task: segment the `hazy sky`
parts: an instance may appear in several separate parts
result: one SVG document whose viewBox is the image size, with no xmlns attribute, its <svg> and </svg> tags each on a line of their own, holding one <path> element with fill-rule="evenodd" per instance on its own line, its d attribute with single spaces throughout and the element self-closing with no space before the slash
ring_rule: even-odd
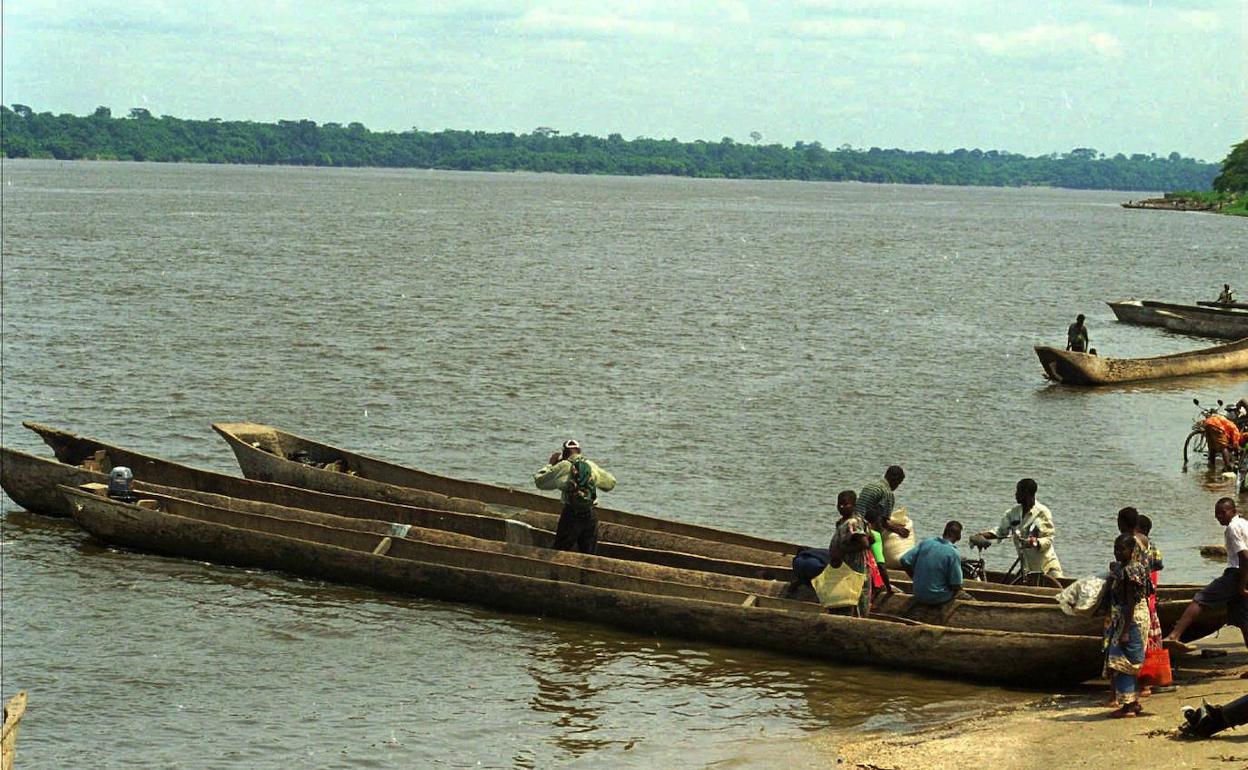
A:
<svg viewBox="0 0 1248 770">
<path fill-rule="evenodd" d="M 84 115 L 102 104 L 120 116 L 136 105 L 176 117 L 362 123 L 375 130 L 456 129 L 527 132 L 539 126 L 595 135 L 745 141 L 757 130 L 766 142 L 821 141 L 824 145 L 938 150 L 975 147 L 1038 154 L 1089 146 L 1108 153 L 1172 152 L 1218 162 L 1248 131 L 1248 0 L 1027 0 L 759 0 L 633 1 L 505 0 L 3 0 L 3 103 Z"/>
</svg>

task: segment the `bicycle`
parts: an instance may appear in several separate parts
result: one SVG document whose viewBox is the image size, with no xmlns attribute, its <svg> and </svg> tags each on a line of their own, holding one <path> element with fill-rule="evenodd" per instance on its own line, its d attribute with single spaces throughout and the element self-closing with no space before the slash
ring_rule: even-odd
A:
<svg viewBox="0 0 1248 770">
<path fill-rule="evenodd" d="M 1061 582 L 1043 572 L 1024 570 L 1021 553 L 1017 556 L 1010 568 L 999 576 L 990 576 L 986 569 L 983 551 L 992 545 L 992 541 L 982 538 L 977 534 L 970 537 L 970 546 L 978 551 L 978 557 L 974 559 L 961 559 L 964 579 L 993 582 L 1008 585 L 1043 587 L 1061 587 Z M 1012 540 L 1015 533 L 1011 531 L 1008 539 Z"/>
<path fill-rule="evenodd" d="M 1248 427 L 1248 420 L 1239 416 L 1236 407 L 1225 405 L 1221 399 L 1217 399 L 1217 407 L 1201 407 L 1198 397 L 1192 400 L 1197 407 L 1199 412 L 1183 444 L 1183 466 L 1186 470 L 1191 455 L 1206 456 L 1211 467 L 1217 458 L 1210 452 L 1206 439 L 1205 420 L 1221 411 L 1225 412 L 1225 416 L 1235 422 L 1242 430 Z M 1245 464 L 1244 453 L 1236 448 L 1232 450 L 1235 461 L 1235 470 L 1239 471 Z"/>
</svg>

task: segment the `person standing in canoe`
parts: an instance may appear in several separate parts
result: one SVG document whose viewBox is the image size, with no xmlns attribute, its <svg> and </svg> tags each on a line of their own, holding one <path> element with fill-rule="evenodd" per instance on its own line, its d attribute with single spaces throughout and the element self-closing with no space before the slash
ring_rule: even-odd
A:
<svg viewBox="0 0 1248 770">
<path fill-rule="evenodd" d="M 871 571 L 871 531 L 867 523 L 855 510 L 856 496 L 852 490 L 843 490 L 838 494 L 837 509 L 841 516 L 829 545 L 829 558 L 833 562 L 832 566 L 838 566 L 842 563 L 857 572 L 866 575 L 854 613 L 858 617 L 868 617 L 870 613 L 873 583 Z"/>
<path fill-rule="evenodd" d="M 615 477 L 582 455 L 579 443 L 572 438 L 563 443 L 561 451 L 553 453 L 545 466 L 534 475 L 536 488 L 546 490 L 560 490 L 563 506 L 557 527 L 553 548 L 592 554 L 596 552 L 598 519 L 594 511 L 598 491 L 611 491 L 616 485 Z"/>
<path fill-rule="evenodd" d="M 1067 334 L 1068 338 L 1066 350 L 1074 352 L 1087 352 L 1089 348 L 1089 336 L 1087 328 L 1084 324 L 1085 318 L 1084 314 L 1078 314 L 1076 321 L 1069 326 Z"/>
<path fill-rule="evenodd" d="M 979 537 L 987 540 L 1012 538 L 1025 574 L 1038 572 L 1052 578 L 1062 578 L 1062 569 L 1053 547 L 1055 531 L 1051 510 L 1036 501 L 1038 486 L 1034 479 L 1023 478 L 1016 485 L 1015 499 L 1017 504 L 1006 512 L 996 530 L 989 530 L 979 533 Z"/>
<path fill-rule="evenodd" d="M 862 517 L 877 533 L 892 532 L 903 538 L 908 537 L 910 533 L 908 528 L 890 521 L 895 505 L 895 491 L 905 479 L 905 472 L 900 466 L 894 465 L 887 468 L 883 477 L 865 485 L 858 494 L 855 505 L 855 513 Z"/>
</svg>

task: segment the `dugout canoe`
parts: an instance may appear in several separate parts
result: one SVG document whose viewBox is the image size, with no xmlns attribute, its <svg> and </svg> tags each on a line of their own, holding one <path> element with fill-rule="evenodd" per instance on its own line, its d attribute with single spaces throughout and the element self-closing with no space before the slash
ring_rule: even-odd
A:
<svg viewBox="0 0 1248 770">
<path fill-rule="evenodd" d="M 14 765 L 15 745 L 18 734 L 20 722 L 25 713 L 27 704 L 27 692 L 23 690 L 17 693 L 3 705 L 3 722 L 0 731 L 0 770 L 12 770 Z"/>
<path fill-rule="evenodd" d="M 552 544 L 557 515 L 516 510 L 505 517 L 480 504 L 481 513 L 437 509 L 343 496 L 294 487 L 224 476 L 160 460 L 150 464 L 129 466 L 136 471 L 134 490 L 200 499 L 204 494 L 259 501 L 300 509 L 442 529 L 487 537 L 503 531 L 519 532 L 539 546 Z M 706 571 L 754 576 L 769 579 L 792 580 L 789 556 L 613 524 L 600 525 L 600 552 L 618 557 Z M 13 500 L 28 510 L 45 515 L 70 516 L 71 510 L 55 487 L 108 482 L 105 473 L 0 446 L 0 485 Z M 76 437 L 79 444 L 91 448 L 90 457 L 102 450 L 107 467 L 135 462 L 136 455 L 118 447 Z M 58 430 L 53 438 L 73 435 Z M 175 482 L 188 484 L 179 488 Z"/>
<path fill-rule="evenodd" d="M 561 509 L 556 498 L 495 485 L 429 474 L 419 470 L 372 458 L 256 423 L 215 423 L 212 427 L 232 448 L 245 477 L 328 491 L 343 495 L 382 499 L 389 499 L 407 488 L 417 488 L 462 499 L 475 499 L 513 511 L 525 509 L 555 513 Z M 752 548 L 756 554 L 769 553 L 790 557 L 806 546 L 649 516 L 598 508 L 599 521 L 625 523 L 637 528 L 676 533 L 711 543 L 736 544 Z M 971 583 L 970 587 L 987 590 L 1002 589 L 1051 597 L 1059 589 L 1042 587 L 1004 586 L 994 582 Z M 314 462 L 321 464 L 341 463 L 342 470 L 329 470 L 288 459 L 297 452 L 304 452 Z M 1189 586 L 1178 586 L 1186 594 Z"/>
<path fill-rule="evenodd" d="M 23 421 L 23 426 L 37 434 L 52 449 L 59 463 L 106 472 L 118 464 L 131 468 L 137 480 L 146 480 L 162 485 L 245 498 L 258 494 L 280 494 L 288 504 L 304 508 L 303 499 L 313 499 L 306 487 L 297 485 L 278 491 L 257 492 L 253 482 L 246 479 L 187 466 L 33 421 Z M 46 515 L 66 517 L 70 515 L 63 498 L 55 492 L 55 487 L 30 483 L 28 479 L 13 478 L 12 482 L 26 498 L 21 498 L 5 484 L 4 490 L 26 509 Z M 437 493 L 412 489 L 401 502 L 427 508 L 483 513 L 489 512 L 488 506 L 476 500 L 456 499 Z M 9 477 L 4 468 L 0 468 L 0 480 Z"/>
<path fill-rule="evenodd" d="M 1235 340 L 1239 340 L 1248 337 L 1248 311 L 1232 308 L 1203 307 L 1198 305 L 1187 305 L 1146 300 L 1132 299 L 1107 303 L 1120 322 L 1161 327 L 1179 333 Z"/>
<path fill-rule="evenodd" d="M 122 503 L 80 490 L 60 487 L 72 506 L 74 518 L 96 538 L 121 547 L 249 568 L 261 568 L 510 611 L 601 623 L 640 633 L 679 637 L 851 663 L 912 669 L 943 676 L 981 679 L 1035 687 L 1080 682 L 1097 675 L 1102 664 L 1099 637 L 960 629 L 899 620 L 853 618 L 825 613 L 815 606 L 745 593 L 620 575 L 538 559 L 466 549 L 437 548 L 407 540 L 301 522 L 286 534 L 237 527 Z"/>
<path fill-rule="evenodd" d="M 231 482 L 231 496 L 200 491 L 208 485 L 195 477 L 195 488 L 170 487 L 140 478 L 135 480 L 135 492 L 154 498 L 175 498 L 242 512 L 269 513 L 276 509 L 294 509 L 306 516 L 321 513 L 361 521 L 365 527 L 403 525 L 490 540 L 546 548 L 554 541 L 554 514 L 529 514 L 526 520 L 426 508 L 318 492 L 226 476 Z M 792 574 L 787 557 L 745 549 L 735 549 L 758 562 L 644 547 L 628 543 L 649 542 L 651 535 L 617 524 L 603 524 L 598 555 L 618 560 L 689 570 L 710 575 L 720 574 L 792 585 Z M 87 483 L 106 484 L 108 475 L 0 446 L 0 477 L 8 494 L 26 508 L 38 511 L 29 500 L 42 498 L 42 490 L 49 490 L 62 500 L 59 507 L 69 513 L 69 506 L 56 488 L 60 483 L 74 488 Z M 965 588 L 979 602 L 1011 605 L 1034 604 L 1053 609 L 1053 589 L 1021 587 L 967 581 Z M 952 624 L 969 624 L 970 628 L 1032 629 L 1031 615 L 1010 619 L 951 620 Z M 679 540 L 669 536 L 662 542 L 693 550 L 701 548 L 711 553 L 722 552 L 718 545 Z M 901 590 L 911 591 L 911 583 L 898 573 L 893 583 Z M 809 599 L 810 587 L 793 587 L 790 594 Z M 905 613 L 894 602 L 884 612 L 902 615 L 922 613 Z M 1167 618 L 1167 627 L 1178 617 Z M 1169 605 L 1162 603 L 1163 613 Z"/>
<path fill-rule="evenodd" d="M 243 499 L 257 500 L 296 508 L 442 528 L 474 534 L 480 526 L 508 526 L 500 523 L 482 524 L 480 517 L 511 520 L 552 535 L 557 514 L 513 509 L 504 515 L 479 501 L 402 489 L 382 490 L 383 500 L 332 494 L 299 487 L 239 478 L 186 466 L 47 425 L 27 421 L 22 424 L 40 436 L 59 458 L 55 461 L 0 446 L 0 486 L 20 506 L 43 515 L 70 516 L 68 506 L 56 490 L 58 483 L 73 487 L 86 483 L 107 481 L 103 473 L 80 467 L 85 462 L 106 471 L 115 465 L 126 465 L 136 472 L 136 490 L 171 487 Z M 691 569 L 791 580 L 790 559 L 802 546 L 780 542 L 787 551 L 778 553 L 611 523 L 600 524 L 600 550 L 616 543 L 618 556 Z M 1001 584 L 1002 574 L 989 572 L 990 582 L 967 581 L 964 587 L 973 597 L 986 601 L 1048 603 L 1057 589 Z M 1162 586 L 1158 591 L 1160 600 L 1190 600 L 1198 586 Z M 430 501 L 456 509 L 432 508 L 385 501 L 394 498 Z M 910 583 L 900 576 L 893 581 L 906 591 Z M 479 518 L 450 515 L 476 512 Z M 624 554 L 629 547 L 636 549 L 631 557 Z M 1162 618 L 1168 627 L 1175 619 Z"/>
<path fill-rule="evenodd" d="M 1091 386 L 1223 372 L 1248 371 L 1248 337 L 1235 342 L 1181 353 L 1143 358 L 1113 358 L 1068 351 L 1048 346 L 1036 346 L 1035 350 L 1047 378 L 1061 384 Z"/>
<path fill-rule="evenodd" d="M 244 476 L 248 478 L 306 487 L 345 495 L 388 499 L 403 489 L 418 489 L 458 498 L 474 499 L 490 505 L 558 514 L 562 510 L 559 498 L 497 485 L 438 475 L 367 456 L 280 430 L 267 425 L 243 422 L 239 423 L 216 423 L 211 426 L 231 446 Z M 618 524 L 777 553 L 796 554 L 793 544 L 720 529 L 608 508 L 599 506 L 595 509 L 600 522 Z M 315 463 L 340 468 L 329 470 L 290 459 L 299 452 Z"/>
<path fill-rule="evenodd" d="M 764 597 L 815 602 L 813 591 L 807 586 L 795 591 L 787 569 L 781 579 L 770 575 L 767 567 L 740 565 L 738 570 L 690 568 L 652 554 L 638 558 L 637 549 L 606 549 L 595 555 L 552 550 L 533 544 L 530 532 L 503 528 L 481 528 L 472 534 L 379 520 L 355 518 L 199 493 L 192 500 L 176 489 L 142 495 L 157 502 L 164 512 L 241 528 L 299 535 L 295 529 L 304 523 L 324 525 L 333 529 L 403 538 L 427 544 L 522 556 L 629 576 L 650 578 L 697 586 L 736 590 Z M 1051 598 L 1041 602 L 1014 602 L 1016 596 L 1004 593 L 1001 600 L 954 601 L 938 610 L 914 604 L 909 596 L 895 595 L 884 599 L 879 611 L 936 625 L 1021 632 L 1042 632 L 1074 635 L 1099 634 L 1104 622 L 1099 618 L 1065 616 Z"/>
</svg>

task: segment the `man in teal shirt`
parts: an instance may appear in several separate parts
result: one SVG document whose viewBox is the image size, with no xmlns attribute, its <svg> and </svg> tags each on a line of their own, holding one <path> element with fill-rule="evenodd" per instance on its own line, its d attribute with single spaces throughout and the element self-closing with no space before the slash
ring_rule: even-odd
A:
<svg viewBox="0 0 1248 770">
<path fill-rule="evenodd" d="M 945 526 L 942 537 L 927 538 L 901 556 L 901 567 L 912 577 L 914 602 L 929 605 L 939 605 L 944 604 L 959 596 L 963 582 L 961 558 L 955 544 L 961 539 L 962 525 L 957 521 L 950 521 Z"/>
</svg>

